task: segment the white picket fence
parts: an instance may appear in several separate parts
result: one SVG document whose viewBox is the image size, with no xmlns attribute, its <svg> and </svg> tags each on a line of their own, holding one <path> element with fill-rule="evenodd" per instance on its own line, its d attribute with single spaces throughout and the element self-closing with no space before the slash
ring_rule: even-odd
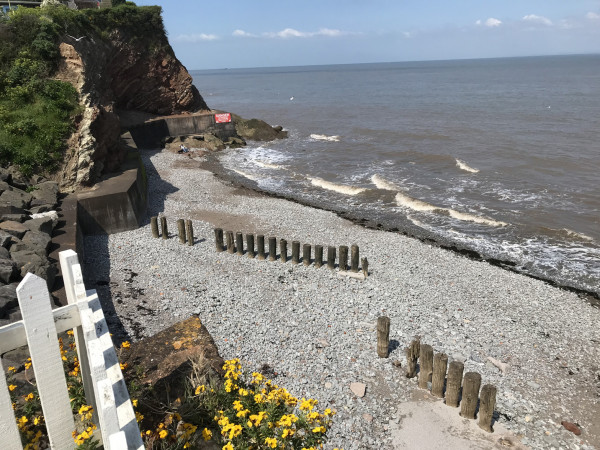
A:
<svg viewBox="0 0 600 450">
<path fill-rule="evenodd" d="M 73 328 L 87 403 L 93 406 L 103 445 L 106 450 L 144 449 L 133 408 L 96 291 L 86 291 L 77 254 L 71 250 L 60 252 L 60 261 L 68 302 L 67 306 L 52 310 L 50 297 L 45 281 L 29 272 L 17 288 L 17 294 L 23 319 L 0 328 L 0 354 L 23 346 L 28 345 L 51 447 L 58 450 L 74 449 L 75 445 L 72 434 L 75 427 L 58 341 L 57 334 Z M 5 377 L 3 372 L 0 377 L 0 426 L 1 448 L 8 450 L 23 450 Z"/>
</svg>

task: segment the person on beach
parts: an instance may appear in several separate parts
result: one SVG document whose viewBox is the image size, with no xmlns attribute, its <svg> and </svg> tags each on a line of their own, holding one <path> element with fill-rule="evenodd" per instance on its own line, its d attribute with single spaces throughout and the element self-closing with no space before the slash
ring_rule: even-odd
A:
<svg viewBox="0 0 600 450">
<path fill-rule="evenodd" d="M 188 148 L 183 145 L 185 144 L 181 144 L 180 147 L 180 151 L 179 149 L 178 153 L 188 153 L 189 151 L 189 149 Z"/>
</svg>

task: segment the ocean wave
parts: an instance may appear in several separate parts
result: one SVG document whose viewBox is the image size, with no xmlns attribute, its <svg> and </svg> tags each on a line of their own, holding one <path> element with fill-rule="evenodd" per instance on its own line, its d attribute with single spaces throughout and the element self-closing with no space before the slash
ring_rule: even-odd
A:
<svg viewBox="0 0 600 450">
<path fill-rule="evenodd" d="M 449 215 L 451 217 L 458 220 L 473 222 L 494 227 L 507 226 L 507 223 L 467 213 L 460 212 L 450 208 L 439 207 L 431 204 L 408 196 L 398 191 L 395 198 L 397 204 L 419 212 L 435 212 Z"/>
<path fill-rule="evenodd" d="M 273 164 L 257 160 L 254 160 L 253 163 L 261 167 L 271 169 L 283 170 L 287 170 L 282 166 L 275 164 Z"/>
<path fill-rule="evenodd" d="M 393 183 L 385 179 L 379 175 L 377 174 L 376 174 L 371 177 L 372 184 L 373 183 L 378 189 L 394 191 L 398 191 L 402 189 L 401 188 Z"/>
<path fill-rule="evenodd" d="M 541 227 L 543 233 L 547 235 L 565 239 L 585 241 L 591 243 L 595 239 L 587 235 L 567 228 L 557 229 L 550 228 L 546 227 Z"/>
<path fill-rule="evenodd" d="M 456 166 L 463 170 L 472 173 L 478 173 L 480 169 L 476 169 L 471 167 L 464 162 L 458 159 L 456 159 Z"/>
<path fill-rule="evenodd" d="M 321 188 L 337 192 L 342 194 L 349 195 L 353 196 L 365 191 L 367 189 L 351 186 L 338 184 L 327 181 L 320 178 L 315 178 L 307 177 L 310 182 L 315 186 L 321 187 Z"/>
<path fill-rule="evenodd" d="M 230 169 L 234 172 L 250 180 L 258 182 L 260 179 L 260 178 L 242 171 L 235 169 Z"/>
<path fill-rule="evenodd" d="M 310 138 L 316 140 L 320 140 L 334 142 L 339 142 L 339 139 L 341 137 L 336 135 L 330 136 L 319 134 L 312 134 L 311 133 Z"/>
</svg>

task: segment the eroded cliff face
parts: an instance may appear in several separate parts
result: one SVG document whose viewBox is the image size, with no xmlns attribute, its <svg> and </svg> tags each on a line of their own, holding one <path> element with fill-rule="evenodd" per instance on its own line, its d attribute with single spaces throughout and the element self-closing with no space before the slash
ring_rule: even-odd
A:
<svg viewBox="0 0 600 450">
<path fill-rule="evenodd" d="M 164 35 L 160 37 L 163 45 L 150 49 L 142 41 L 133 39 L 122 31 L 114 31 L 108 40 L 91 34 L 77 40 L 66 34 L 60 45 L 61 60 L 56 78 L 70 83 L 79 91 L 82 108 L 76 131 L 69 140 L 68 150 L 62 170 L 55 175 L 63 191 L 72 191 L 83 186 L 90 186 L 105 173 L 116 170 L 124 159 L 125 150 L 120 144 L 120 125 L 117 110 L 130 110 L 159 115 L 179 114 L 209 109 L 193 83 L 191 76 L 175 56 Z"/>
</svg>

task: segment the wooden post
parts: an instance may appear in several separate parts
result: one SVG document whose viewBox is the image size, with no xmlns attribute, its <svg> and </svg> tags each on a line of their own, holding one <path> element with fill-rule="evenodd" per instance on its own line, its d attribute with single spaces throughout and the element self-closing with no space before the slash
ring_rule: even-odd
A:
<svg viewBox="0 0 600 450">
<path fill-rule="evenodd" d="M 389 355 L 389 343 L 390 321 L 389 317 L 382 316 L 378 318 L 377 325 L 377 353 L 380 358 L 387 358 Z"/>
<path fill-rule="evenodd" d="M 185 221 L 182 219 L 178 219 L 177 222 L 178 233 L 179 241 L 181 244 L 185 244 L 186 242 L 185 225 Z"/>
<path fill-rule="evenodd" d="M 487 384 L 482 387 L 480 396 L 479 415 L 479 422 L 478 424 L 480 428 L 487 432 L 494 432 L 491 426 L 493 414 L 496 402 L 496 395 L 497 391 L 495 386 Z"/>
<path fill-rule="evenodd" d="M 330 246 L 328 247 L 327 258 L 327 267 L 332 270 L 335 269 L 336 251 L 336 247 Z"/>
<path fill-rule="evenodd" d="M 220 228 L 216 228 L 215 230 L 214 228 L 215 235 L 215 239 L 216 251 L 218 252 L 222 252 L 224 243 L 223 242 L 223 230 Z"/>
<path fill-rule="evenodd" d="M 298 264 L 300 260 L 300 242 L 298 241 L 292 241 L 292 264 Z"/>
<path fill-rule="evenodd" d="M 419 362 L 420 360 L 420 368 L 418 380 L 418 384 L 419 388 L 424 389 L 428 389 L 428 382 L 431 380 L 433 368 L 433 349 L 431 345 L 425 344 L 421 344 L 420 349 Z"/>
<path fill-rule="evenodd" d="M 367 278 L 369 274 L 368 269 L 368 259 L 365 257 L 363 257 L 361 261 L 362 265 L 362 269 L 364 277 Z"/>
<path fill-rule="evenodd" d="M 468 419 L 475 419 L 475 413 L 477 406 L 481 381 L 481 375 L 476 372 L 467 372 L 464 377 L 461 406 L 461 416 Z"/>
<path fill-rule="evenodd" d="M 231 254 L 235 252 L 234 240 L 234 236 L 232 231 L 227 231 L 226 234 L 227 248 L 227 252 Z"/>
<path fill-rule="evenodd" d="M 339 249 L 339 269 L 342 271 L 347 271 L 348 267 L 347 268 L 348 262 L 348 247 L 346 246 L 340 246 Z"/>
<path fill-rule="evenodd" d="M 276 259 L 276 237 L 269 237 L 268 239 L 269 253 L 269 261 L 275 261 Z"/>
<path fill-rule="evenodd" d="M 285 263 L 286 261 L 287 263 L 287 241 L 284 239 L 280 239 L 280 260 Z"/>
<path fill-rule="evenodd" d="M 407 366 L 406 375 L 407 378 L 414 378 L 416 375 L 417 362 L 420 352 L 420 340 L 416 339 L 411 342 L 411 344 L 406 349 Z"/>
<path fill-rule="evenodd" d="M 167 220 L 165 216 L 161 216 L 160 218 L 162 234 L 162 239 L 166 240 L 167 238 L 168 240 L 168 233 Z"/>
<path fill-rule="evenodd" d="M 447 365 L 448 361 L 448 356 L 443 353 L 437 353 L 434 357 L 433 366 L 432 387 L 431 391 L 433 396 L 440 398 L 443 398 L 444 394 L 444 384 L 446 376 Z"/>
<path fill-rule="evenodd" d="M 154 238 L 158 238 L 159 236 L 158 223 L 158 219 L 156 216 L 152 216 L 151 219 L 150 224 L 151 222 L 151 229 L 152 235 Z"/>
<path fill-rule="evenodd" d="M 351 272 L 357 273 L 358 272 L 359 264 L 359 246 L 355 244 L 354 243 L 351 247 L 351 269 L 350 267 Z"/>
<path fill-rule="evenodd" d="M 257 249 L 258 259 L 260 260 L 264 260 L 266 259 L 265 250 L 264 239 L 264 235 L 257 235 Z"/>
<path fill-rule="evenodd" d="M 249 258 L 254 258 L 255 256 L 254 243 L 254 235 L 252 234 L 247 234 L 246 237 L 247 253 Z"/>
<path fill-rule="evenodd" d="M 446 389 L 446 405 L 453 407 L 458 407 L 459 403 L 459 399 L 462 380 L 464 368 L 464 364 L 459 361 L 452 361 L 449 366 L 448 373 L 448 377 Z"/>
<path fill-rule="evenodd" d="M 236 246 L 237 254 L 239 255 L 243 255 L 244 251 L 243 246 L 243 234 L 240 232 L 236 232 Z"/>
<path fill-rule="evenodd" d="M 311 263 L 311 245 L 309 244 L 304 244 L 303 247 L 303 264 L 308 267 Z"/>
<path fill-rule="evenodd" d="M 187 220 L 186 221 L 186 232 L 187 242 L 188 246 L 193 246 L 194 244 L 194 237 L 192 221 L 189 219 Z"/>
<path fill-rule="evenodd" d="M 315 245 L 315 262 L 314 264 L 316 268 L 320 268 L 323 264 L 323 247 L 320 245 Z"/>
</svg>

